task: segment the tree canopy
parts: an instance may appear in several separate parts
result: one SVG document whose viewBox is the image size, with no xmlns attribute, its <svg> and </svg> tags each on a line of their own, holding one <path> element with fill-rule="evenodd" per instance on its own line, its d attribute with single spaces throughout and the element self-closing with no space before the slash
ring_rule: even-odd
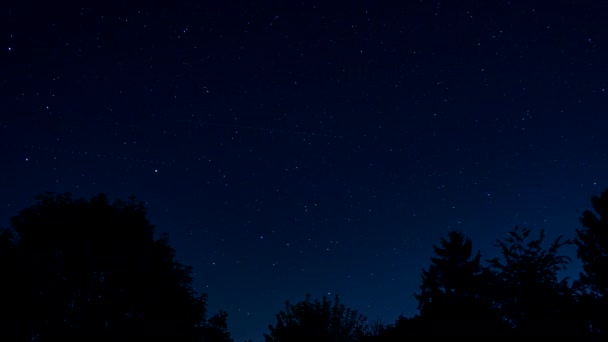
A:
<svg viewBox="0 0 608 342">
<path fill-rule="evenodd" d="M 574 242 L 577 246 L 577 255 L 583 264 L 583 271 L 580 275 L 580 279 L 576 284 L 578 290 L 581 291 L 580 300 L 584 306 L 586 316 L 594 332 L 608 340 L 608 190 L 604 190 L 600 196 L 594 196 L 591 201 L 595 213 L 590 210 L 584 211 L 580 221 L 583 227 L 577 230 L 577 237 Z"/>
<path fill-rule="evenodd" d="M 492 279 L 489 271 L 481 263 L 481 253 L 472 254 L 472 241 L 459 231 L 449 231 L 447 239 L 441 238 L 439 246 L 434 246 L 436 257 L 431 257 L 431 264 L 428 269 L 422 271 L 422 278 L 421 293 L 416 295 L 419 303 L 420 316 L 424 325 L 428 326 L 425 335 L 449 335 L 454 336 L 487 335 L 489 331 L 500 336 L 504 328 L 497 311 L 493 306 L 489 291 Z M 438 325 L 444 328 L 437 329 Z"/>
<path fill-rule="evenodd" d="M 177 261 L 166 234 L 155 237 L 155 228 L 148 220 L 145 206 L 134 198 L 110 202 L 103 193 L 88 199 L 75 199 L 69 194 L 46 193 L 36 197 L 37 202 L 11 218 L 10 227 L 0 229 L 0 267 L 3 289 L 0 293 L 0 341 L 130 341 L 135 340 L 232 342 L 225 310 L 206 318 L 207 297 L 193 289 L 192 268 Z M 474 252 L 472 241 L 461 232 L 451 231 L 434 246 L 429 266 L 422 270 L 420 291 L 417 295 L 419 314 L 409 318 L 401 316 L 391 325 L 371 324 L 363 315 L 341 303 L 338 295 L 332 301 L 325 297 L 313 300 L 310 296 L 294 304 L 287 302 L 264 337 L 266 341 L 371 342 L 418 340 L 441 336 L 529 337 L 566 336 L 588 341 L 606 340 L 608 334 L 608 190 L 592 198 L 593 211 L 584 211 L 574 241 L 559 237 L 545 247 L 545 231 L 541 230 L 537 238 L 533 238 L 531 229 L 516 227 L 495 243 L 501 254 L 490 260 L 482 260 L 480 251 Z M 558 276 L 572 260 L 560 252 L 562 247 L 575 243 L 583 268 L 580 277 L 572 283 Z"/>
<path fill-rule="evenodd" d="M 366 318 L 353 309 L 347 307 L 339 302 L 339 296 L 336 295 L 333 303 L 324 296 L 321 301 L 316 298 L 313 302 L 308 294 L 305 300 L 294 304 L 286 302 L 285 310 L 276 315 L 277 323 L 269 326 L 270 334 L 264 334 L 267 342 L 307 341 L 328 342 L 353 342 L 361 340 L 367 333 Z"/>
<path fill-rule="evenodd" d="M 23 210 L 11 220 L 11 227 L 3 229 L 0 243 L 5 289 L 2 293 L 2 340 L 66 341 L 71 340 L 117 341 L 130 340 L 200 341 L 205 332 L 206 295 L 197 295 L 192 286 L 191 268 L 175 260 L 175 250 L 169 246 L 167 235 L 154 238 L 154 226 L 147 220 L 145 206 L 132 197 L 127 201 L 117 200 L 111 203 L 103 193 L 89 199 L 75 199 L 69 194 L 45 194 L 37 196 L 37 204 Z"/>
<path fill-rule="evenodd" d="M 559 280 L 558 272 L 565 269 L 570 257 L 558 254 L 560 248 L 573 242 L 568 240 L 562 241 L 561 235 L 547 248 L 543 247 L 545 233 L 542 229 L 538 239 L 529 240 L 531 229 L 515 227 L 503 240 L 497 240 L 495 246 L 500 248 L 502 257 L 490 260 L 492 270 L 497 280 L 495 300 L 500 309 L 503 319 L 514 329 L 514 333 L 518 336 L 524 336 L 577 335 L 581 333 L 574 314 L 574 297 L 566 279 Z"/>
</svg>

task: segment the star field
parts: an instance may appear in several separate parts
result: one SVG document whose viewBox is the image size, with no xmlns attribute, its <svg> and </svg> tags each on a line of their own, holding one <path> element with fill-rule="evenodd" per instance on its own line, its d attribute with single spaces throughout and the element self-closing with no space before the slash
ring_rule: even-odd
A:
<svg viewBox="0 0 608 342">
<path fill-rule="evenodd" d="M 7 226 L 9 217 L 33 203 L 36 194 L 46 191 L 70 192 L 84 198 L 103 191 L 111 198 L 126 198 L 132 193 L 145 202 L 157 232 L 167 232 L 181 262 L 194 267 L 196 289 L 209 295 L 209 311 L 227 310 L 229 329 L 236 341 L 260 340 L 285 302 L 338 293 L 344 303 L 372 319 L 391 324 L 400 314 L 414 315 L 421 268 L 428 266 L 433 247 L 451 228 L 464 232 L 487 259 L 497 254 L 492 242 L 517 225 L 573 238 L 582 211 L 590 207 L 589 199 L 606 188 L 608 108 L 608 31 L 604 21 L 607 6 L 599 1 L 522 2 L 518 1 L 461 2 L 409 1 L 401 3 L 259 2 L 198 3 L 153 1 L 127 4 L 110 2 L 98 5 L 14 4 L 2 11 L 0 47 L 0 142 L 1 170 L 0 225 Z M 574 261 L 568 275 L 578 274 Z"/>
</svg>

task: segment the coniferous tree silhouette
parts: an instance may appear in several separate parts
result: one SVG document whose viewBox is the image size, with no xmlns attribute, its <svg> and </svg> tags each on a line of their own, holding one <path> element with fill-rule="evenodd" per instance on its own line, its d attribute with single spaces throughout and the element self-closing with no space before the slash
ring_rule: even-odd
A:
<svg viewBox="0 0 608 342">
<path fill-rule="evenodd" d="M 1 283 L 10 290 L 2 292 L 0 341 L 127 341 L 142 340 L 175 341 L 202 341 L 205 326 L 206 295 L 197 295 L 192 286 L 191 268 L 175 261 L 175 251 L 169 246 L 167 235 L 154 239 L 154 226 L 147 221 L 145 207 L 132 196 L 127 202 L 118 200 L 110 203 L 103 193 L 88 200 L 72 198 L 70 194 L 47 194 L 37 196 L 38 202 L 11 219 L 12 227 L 3 229 L 0 239 L 0 264 L 4 278 Z"/>
<path fill-rule="evenodd" d="M 422 274 L 422 282 L 420 294 L 415 295 L 419 302 L 420 320 L 418 327 L 424 326 L 426 331 L 420 331 L 415 333 L 428 336 L 438 335 L 445 336 L 501 336 L 507 334 L 507 327 L 502 321 L 496 309 L 490 296 L 490 285 L 493 279 L 491 273 L 480 263 L 481 255 L 478 251 L 473 257 L 471 240 L 459 232 L 451 231 L 448 235 L 448 239 L 441 238 L 440 245 L 433 247 L 437 257 L 432 257 L 430 266 Z"/>
<path fill-rule="evenodd" d="M 577 229 L 577 237 L 574 242 L 577 246 L 577 255 L 583 264 L 583 270 L 576 285 L 580 292 L 580 301 L 585 315 L 589 321 L 594 335 L 604 339 L 608 339 L 608 190 L 604 190 L 599 196 L 594 196 L 591 200 L 594 211 L 586 210 L 580 219 L 583 229 Z"/>
<path fill-rule="evenodd" d="M 572 244 L 569 240 L 561 241 L 561 235 L 546 249 L 542 247 L 545 235 L 542 229 L 538 239 L 528 240 L 531 229 L 515 227 L 504 240 L 497 240 L 496 246 L 501 248 L 502 258 L 495 258 L 489 261 L 498 281 L 497 298 L 503 317 L 514 329 L 516 336 L 524 337 L 529 336 L 580 336 L 585 334 L 585 328 L 581 320 L 577 317 L 575 299 L 566 279 L 558 280 L 558 272 L 564 269 L 571 258 L 557 253 L 563 245 Z"/>
<path fill-rule="evenodd" d="M 355 310 L 348 308 L 339 302 L 339 297 L 336 295 L 333 303 L 324 296 L 320 302 L 317 298 L 312 302 L 309 294 L 306 299 L 296 304 L 286 303 L 285 311 L 281 310 L 276 316 L 277 321 L 276 325 L 269 325 L 270 333 L 264 335 L 267 342 L 311 341 L 322 342 L 352 342 L 359 341 L 367 334 L 366 319 Z"/>
</svg>

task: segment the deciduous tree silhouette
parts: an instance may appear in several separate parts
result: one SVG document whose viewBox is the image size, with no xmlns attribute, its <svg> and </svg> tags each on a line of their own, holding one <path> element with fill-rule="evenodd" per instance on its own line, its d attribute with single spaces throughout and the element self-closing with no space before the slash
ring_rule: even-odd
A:
<svg viewBox="0 0 608 342">
<path fill-rule="evenodd" d="M 423 335 L 428 331 L 428 325 L 423 322 L 422 318 L 418 315 L 411 318 L 407 318 L 400 314 L 395 323 L 379 327 L 378 331 L 372 334 L 373 335 L 368 337 L 363 341 L 378 342 L 408 341 L 427 340 L 431 336 L 427 335 Z"/>
<path fill-rule="evenodd" d="M 220 310 L 217 314 L 208 319 L 203 330 L 203 341 L 216 342 L 234 342 L 228 330 L 227 322 L 227 318 L 228 314 L 224 311 Z"/>
<path fill-rule="evenodd" d="M 561 336 L 565 335 L 576 336 L 583 334 L 585 330 L 580 320 L 576 316 L 576 308 L 574 298 L 566 279 L 558 280 L 558 272 L 564 269 L 571 258 L 558 254 L 558 250 L 571 241 L 561 241 L 561 236 L 556 239 L 547 250 L 542 245 L 545 235 L 542 229 L 538 239 L 528 240 L 530 229 L 515 227 L 504 240 L 497 240 L 496 246 L 501 248 L 502 258 L 495 258 L 490 261 L 496 276 L 499 280 L 498 299 L 504 319 L 514 328 L 517 336 Z"/>
<path fill-rule="evenodd" d="M 575 241 L 577 248 L 577 255 L 583 264 L 583 270 L 577 283 L 577 287 L 582 291 L 580 299 L 586 315 L 590 321 L 594 332 L 605 339 L 608 339 L 608 190 L 604 190 L 600 196 L 594 196 L 591 200 L 594 211 L 586 210 L 580 219 L 583 229 L 577 229 L 577 237 Z"/>
<path fill-rule="evenodd" d="M 441 238 L 440 245 L 433 247 L 437 257 L 431 258 L 431 264 L 427 270 L 423 270 L 422 278 L 421 293 L 416 295 L 419 302 L 420 320 L 418 327 L 426 326 L 426 331 L 420 331 L 416 333 L 430 336 L 434 335 L 453 336 L 472 336 L 477 335 L 488 336 L 493 335 L 497 336 L 506 334 L 506 327 L 502 322 L 489 295 L 489 287 L 492 282 L 491 273 L 480 264 L 481 253 L 477 252 L 473 257 L 471 240 L 459 232 L 451 231 L 448 235 L 448 239 Z"/>
<path fill-rule="evenodd" d="M 192 287 L 191 268 L 175 261 L 175 251 L 169 246 L 167 235 L 154 238 L 154 226 L 147 221 L 145 207 L 133 197 L 126 201 L 109 202 L 105 195 L 101 194 L 90 199 L 74 199 L 68 194 L 46 194 L 37 196 L 37 204 L 23 210 L 11 220 L 12 228 L 3 229 L 0 255 L 3 278 L 2 283 L 8 291 L 2 291 L 2 325 L 0 332 L 3 341 L 141 341 L 145 340 L 186 341 L 202 341 L 205 326 L 206 297 L 195 292 Z"/>
<path fill-rule="evenodd" d="M 351 342 L 358 341 L 367 333 L 366 318 L 354 310 L 346 307 L 339 302 L 339 298 L 336 294 L 333 304 L 324 296 L 320 302 L 317 298 L 313 302 L 308 294 L 305 300 L 295 304 L 286 303 L 285 311 L 281 311 L 276 315 L 277 323 L 269 326 L 270 334 L 265 334 L 265 341 L 270 342 L 307 341 L 326 342 Z"/>
</svg>

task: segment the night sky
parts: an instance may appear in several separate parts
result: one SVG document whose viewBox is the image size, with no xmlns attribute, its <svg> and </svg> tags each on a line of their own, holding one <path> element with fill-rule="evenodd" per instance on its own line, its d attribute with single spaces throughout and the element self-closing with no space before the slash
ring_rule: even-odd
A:
<svg viewBox="0 0 608 342">
<path fill-rule="evenodd" d="M 134 194 L 145 203 L 157 232 L 168 232 L 179 261 L 194 267 L 196 291 L 208 293 L 210 315 L 221 309 L 228 312 L 229 329 L 236 341 L 259 340 L 285 302 L 339 293 L 342 302 L 374 320 L 391 323 L 401 314 L 414 315 L 421 270 L 429 265 L 433 246 L 452 228 L 464 232 L 486 259 L 497 254 L 492 242 L 517 225 L 547 232 L 549 238 L 574 236 L 581 213 L 590 207 L 590 198 L 608 187 L 608 104 L 608 2 L 600 1 L 423 1 L 378 2 L 374 1 L 207 1 L 88 2 L 84 5 L 13 1 L 11 7 L 2 9 L 0 20 L 0 226 L 7 226 L 11 216 L 34 203 L 35 195 L 46 191 L 69 192 L 80 198 L 103 192 L 112 200 Z M 572 263 L 569 272 L 575 276 L 577 264 Z"/>
</svg>

